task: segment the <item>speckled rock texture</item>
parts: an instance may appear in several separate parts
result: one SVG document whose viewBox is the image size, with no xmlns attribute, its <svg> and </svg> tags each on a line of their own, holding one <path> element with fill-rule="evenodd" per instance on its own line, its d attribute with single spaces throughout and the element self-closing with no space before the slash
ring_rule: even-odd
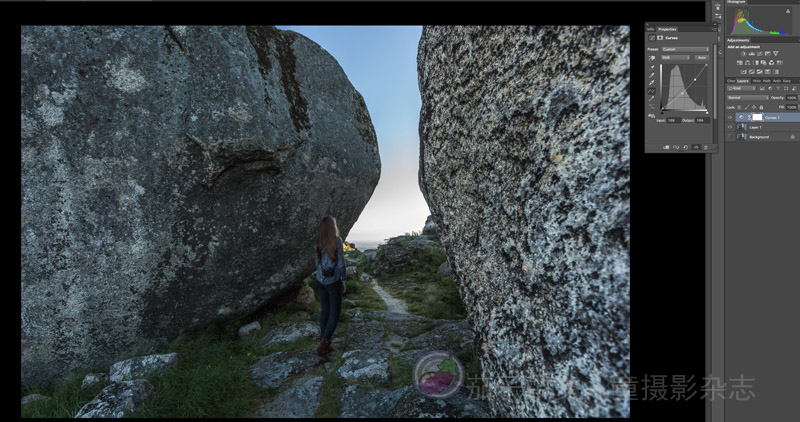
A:
<svg viewBox="0 0 800 422">
<path fill-rule="evenodd" d="M 340 418 L 383 418 L 387 417 L 389 412 L 396 406 L 398 401 L 405 392 L 416 387 L 412 385 L 407 385 L 393 390 L 389 390 L 381 388 L 368 389 L 357 384 L 350 384 L 345 387 L 341 402 L 341 411 Z"/>
<path fill-rule="evenodd" d="M 268 27 L 161 27 L 35 27 L 21 27 L 21 377 L 30 382 L 53 380 L 77 370 L 106 368 L 122 356 L 163 347 L 185 330 L 254 312 L 279 294 L 296 289 L 314 268 L 312 241 L 319 220 L 328 213 L 335 216 L 344 239 L 376 187 L 381 171 L 376 135 L 366 105 L 334 58 L 312 41 L 296 33 Z"/>
<path fill-rule="evenodd" d="M 177 353 L 170 353 L 168 354 L 152 355 L 137 357 L 114 363 L 109 370 L 109 378 L 111 382 L 117 382 L 145 377 L 150 374 L 162 375 L 170 367 L 176 365 L 181 356 Z"/>
<path fill-rule="evenodd" d="M 316 354 L 315 349 L 307 349 L 296 353 L 284 352 L 275 352 L 261 358 L 254 364 L 250 367 L 249 374 L 259 388 L 273 388 L 278 387 L 289 377 L 306 371 L 311 368 L 314 368 L 320 365 L 328 365 L 329 363 L 323 362 Z"/>
<path fill-rule="evenodd" d="M 140 379 L 113 383 L 104 389 L 92 400 L 82 407 L 74 418 L 121 418 L 127 413 L 135 413 L 144 404 L 150 400 L 154 393 L 154 387 L 146 380 Z"/>
<path fill-rule="evenodd" d="M 252 417 L 271 418 L 313 418 L 315 415 L 315 410 L 319 405 L 319 397 L 324 379 L 322 376 L 305 376 L 295 381 L 293 386 L 285 391 L 269 402 L 259 407 Z"/>
<path fill-rule="evenodd" d="M 376 349 L 355 350 L 351 350 L 342 354 L 343 362 L 335 374 L 342 378 L 350 380 L 358 379 L 371 381 L 377 383 L 387 383 L 389 380 L 389 365 L 388 363 L 389 353 L 385 350 Z"/>
<path fill-rule="evenodd" d="M 270 329 L 262 338 L 258 343 L 265 346 L 291 343 L 302 337 L 306 337 L 310 339 L 317 337 L 318 338 L 320 334 L 320 330 L 319 325 L 309 321 L 302 321 L 298 322 L 287 322 Z"/>
<path fill-rule="evenodd" d="M 485 377 L 486 392 L 494 416 L 579 417 L 630 416 L 629 398 L 614 385 L 630 374 L 630 275 L 629 28 L 612 26 L 556 27 L 447 27 L 424 27 L 418 50 L 418 78 L 421 95 L 419 184 L 430 209 L 468 314 Z"/>
</svg>

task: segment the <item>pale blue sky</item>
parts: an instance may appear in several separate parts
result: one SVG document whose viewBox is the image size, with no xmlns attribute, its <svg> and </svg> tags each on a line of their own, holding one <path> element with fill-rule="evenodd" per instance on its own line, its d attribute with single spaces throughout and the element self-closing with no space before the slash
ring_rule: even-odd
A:
<svg viewBox="0 0 800 422">
<path fill-rule="evenodd" d="M 278 26 L 279 29 L 288 29 L 304 35 L 320 45 L 336 59 L 353 85 L 363 96 L 377 134 L 382 167 L 380 180 L 369 202 L 346 238 L 361 249 L 374 246 L 387 238 L 413 231 L 421 230 L 430 211 L 419 189 L 417 178 L 419 154 L 418 120 L 421 103 L 417 80 L 416 63 L 417 48 L 422 28 L 418 26 Z"/>
</svg>

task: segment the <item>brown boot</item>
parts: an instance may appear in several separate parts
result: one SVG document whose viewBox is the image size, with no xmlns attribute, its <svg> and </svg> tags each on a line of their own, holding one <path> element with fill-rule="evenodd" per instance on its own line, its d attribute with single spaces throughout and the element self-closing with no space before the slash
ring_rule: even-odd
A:
<svg viewBox="0 0 800 422">
<path fill-rule="evenodd" d="M 338 350 L 334 348 L 331 341 L 327 349 L 328 353 L 334 353 Z M 318 343 L 322 340 L 321 336 L 319 339 L 318 337 Z"/>
<path fill-rule="evenodd" d="M 330 341 L 329 339 L 321 338 L 318 346 L 316 350 L 317 355 L 327 362 L 330 362 L 330 358 L 328 356 L 328 348 L 330 345 Z"/>
</svg>

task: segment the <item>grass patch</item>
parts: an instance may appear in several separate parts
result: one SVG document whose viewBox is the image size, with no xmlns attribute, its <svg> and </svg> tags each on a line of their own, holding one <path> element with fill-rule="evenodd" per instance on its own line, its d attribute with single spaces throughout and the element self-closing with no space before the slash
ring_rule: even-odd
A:
<svg viewBox="0 0 800 422">
<path fill-rule="evenodd" d="M 316 376 L 324 376 L 324 378 L 319 397 L 319 405 L 315 411 L 315 416 L 319 418 L 338 418 L 341 413 L 341 406 L 340 399 L 345 387 L 345 381 L 341 378 L 335 375 L 336 372 L 343 362 L 340 352 L 332 357 L 331 365 L 327 367 L 323 366 L 314 369 L 310 372 Z"/>
<path fill-rule="evenodd" d="M 377 292 L 366 282 L 362 280 L 351 280 L 347 282 L 347 290 L 344 296 L 347 299 L 354 301 L 363 312 L 367 312 L 379 310 L 388 310 L 386 304 Z"/>
<path fill-rule="evenodd" d="M 389 389 L 393 390 L 413 382 L 413 368 L 406 360 L 396 355 L 391 354 L 388 361 L 389 365 Z"/>
<path fill-rule="evenodd" d="M 59 383 L 48 387 L 42 385 L 32 386 L 22 386 L 22 397 L 31 394 L 37 393 L 48 397 L 48 399 L 33 402 L 21 408 L 21 417 L 26 418 L 73 418 L 82 407 L 96 396 L 108 384 L 99 384 L 85 390 L 81 390 L 81 384 L 84 378 L 89 372 L 85 372 L 72 375 Z"/>
<path fill-rule="evenodd" d="M 466 318 L 466 312 L 452 277 L 439 278 L 435 273 L 424 271 L 413 271 L 405 274 L 393 274 L 380 278 L 379 282 L 383 288 L 390 292 L 392 296 L 399 298 L 406 302 L 410 313 L 431 318 L 455 320 Z"/>
<path fill-rule="evenodd" d="M 180 362 L 160 377 L 148 377 L 155 388 L 154 398 L 147 403 L 133 416 L 138 417 L 174 417 L 178 418 L 197 417 L 247 417 L 253 409 L 253 403 L 263 392 L 253 382 L 248 373 L 250 368 L 265 351 L 254 338 L 240 340 L 232 339 L 225 335 L 228 327 L 223 331 L 209 330 L 196 337 L 182 335 L 171 344 L 168 352 L 176 352 L 181 354 Z"/>
<path fill-rule="evenodd" d="M 435 248 L 430 248 L 423 252 L 418 262 L 414 263 L 414 270 L 431 273 L 437 273 L 439 266 L 447 260 L 446 254 L 441 249 Z"/>
</svg>

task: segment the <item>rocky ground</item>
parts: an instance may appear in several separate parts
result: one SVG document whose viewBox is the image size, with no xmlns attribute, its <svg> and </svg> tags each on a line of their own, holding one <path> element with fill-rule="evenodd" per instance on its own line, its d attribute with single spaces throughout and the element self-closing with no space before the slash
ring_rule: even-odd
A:
<svg viewBox="0 0 800 422">
<path fill-rule="evenodd" d="M 240 342 L 257 342 L 261 351 L 248 367 L 248 377 L 260 392 L 247 416 L 256 417 L 490 417 L 489 407 L 482 393 L 481 370 L 472 352 L 472 336 L 467 321 L 457 313 L 438 318 L 415 314 L 411 309 L 421 309 L 419 305 L 411 306 L 406 302 L 415 298 L 412 292 L 421 290 L 410 279 L 421 285 L 448 282 L 437 270 L 446 264 L 434 249 L 438 248 L 437 238 L 424 236 L 398 236 L 377 251 L 348 250 L 348 290 L 345 295 L 341 320 L 332 340 L 334 350 L 330 362 L 324 362 L 315 352 L 319 331 L 319 295 L 313 290 L 314 280 L 310 278 L 294 299 L 294 304 L 302 303 L 306 307 L 286 307 L 290 312 L 277 319 L 273 318 L 245 324 L 233 331 Z M 137 357 L 114 364 L 107 373 L 93 373 L 86 376 L 81 388 L 103 389 L 76 414 L 81 417 L 120 417 L 127 413 L 148 415 L 146 406 L 158 393 L 157 378 L 184 359 L 177 353 Z M 458 392 L 444 400 L 433 400 L 423 395 L 413 382 L 414 367 L 423 355 L 432 351 L 448 351 L 463 362 L 464 379 Z M 23 397 L 23 406 L 49 398 L 38 394 Z M 390 272 L 401 262 L 402 273 Z M 423 291 L 450 294 L 449 290 L 429 290 Z M 274 308 L 273 313 L 284 312 Z"/>
<path fill-rule="evenodd" d="M 470 346 L 471 335 L 465 321 L 436 320 L 396 311 L 370 311 L 362 314 L 351 322 L 343 324 L 342 335 L 333 338 L 333 346 L 338 351 L 331 355 L 331 362 L 325 363 L 316 355 L 313 347 L 291 352 L 275 352 L 262 357 L 251 369 L 251 375 L 255 382 L 266 391 L 272 389 L 252 416 L 257 417 L 315 417 L 324 413 L 341 417 L 489 417 L 489 412 L 485 400 L 476 398 L 478 390 L 465 385 L 457 394 L 444 400 L 432 400 L 425 397 L 412 383 L 411 372 L 418 359 L 428 351 L 439 350 L 457 351 Z"/>
<path fill-rule="evenodd" d="M 371 310 L 362 312 L 360 296 L 346 296 L 343 320 L 333 337 L 332 344 L 337 351 L 331 355 L 331 362 L 323 363 L 314 352 L 314 346 L 290 352 L 276 352 L 262 357 L 251 369 L 251 375 L 258 385 L 268 391 L 262 403 L 254 413 L 253 417 L 309 417 L 320 416 L 343 417 L 490 417 L 487 401 L 481 395 L 481 386 L 477 373 L 469 374 L 460 390 L 455 395 L 443 400 L 431 400 L 421 393 L 413 382 L 413 368 L 425 353 L 437 350 L 471 356 L 472 336 L 466 319 L 437 319 L 409 313 L 409 305 L 400 297 L 395 297 L 387 290 L 391 288 L 380 276 L 376 277 L 362 270 L 367 269 L 387 277 L 391 268 L 400 267 L 400 271 L 408 272 L 417 262 L 424 262 L 426 251 L 440 248 L 435 238 L 423 236 L 404 236 L 391 240 L 376 251 L 348 252 L 349 279 L 356 277 L 362 281 L 361 290 L 372 289 L 385 303 L 387 310 Z M 301 332 L 307 321 L 287 324 L 286 329 Z M 308 331 L 307 338 L 316 340 L 317 332 Z M 476 373 L 475 364 L 468 369 Z"/>
</svg>

